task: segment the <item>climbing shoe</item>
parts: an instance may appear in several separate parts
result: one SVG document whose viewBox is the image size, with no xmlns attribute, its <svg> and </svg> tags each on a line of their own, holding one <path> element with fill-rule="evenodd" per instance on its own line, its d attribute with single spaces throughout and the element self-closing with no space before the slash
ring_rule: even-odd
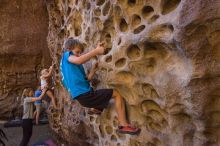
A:
<svg viewBox="0 0 220 146">
<path fill-rule="evenodd" d="M 129 125 L 127 126 L 118 126 L 118 128 L 116 132 L 119 133 L 123 134 L 138 135 L 140 133 L 141 129 L 133 127 Z"/>
<path fill-rule="evenodd" d="M 102 111 L 94 108 L 92 108 L 88 110 L 88 114 L 93 115 L 93 114 L 100 115 L 101 115 Z"/>
<path fill-rule="evenodd" d="M 51 109 L 51 113 L 58 113 L 62 112 L 62 109 L 53 108 L 55 109 Z"/>
</svg>

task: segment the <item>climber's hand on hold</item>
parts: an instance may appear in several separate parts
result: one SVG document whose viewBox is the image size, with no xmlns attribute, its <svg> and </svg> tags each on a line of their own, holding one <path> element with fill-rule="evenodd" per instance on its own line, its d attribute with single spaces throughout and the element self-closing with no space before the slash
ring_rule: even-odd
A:
<svg viewBox="0 0 220 146">
<path fill-rule="evenodd" d="M 53 68 L 53 65 L 51 65 L 49 69 L 50 70 L 54 69 Z"/>
<path fill-rule="evenodd" d="M 100 42 L 102 43 L 98 43 L 98 44 L 95 50 L 96 50 L 97 55 L 101 55 L 105 53 L 105 49 L 104 44 L 105 46 L 104 42 Z"/>
</svg>

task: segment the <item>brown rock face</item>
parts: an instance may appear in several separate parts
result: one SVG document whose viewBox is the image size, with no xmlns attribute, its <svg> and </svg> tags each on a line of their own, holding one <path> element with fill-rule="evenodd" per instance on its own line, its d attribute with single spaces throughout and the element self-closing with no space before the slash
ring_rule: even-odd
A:
<svg viewBox="0 0 220 146">
<path fill-rule="evenodd" d="M 38 69 L 43 66 L 50 63 L 50 58 L 49 51 L 47 45 L 46 39 L 48 31 L 48 14 L 46 9 L 46 5 L 42 1 L 34 0 L 1 0 L 0 3 L 0 69 L 0 119 L 5 118 L 11 117 L 16 113 L 19 103 L 16 97 L 21 96 L 22 88 L 29 87 L 35 87 L 37 83 L 37 77 Z"/>
<path fill-rule="evenodd" d="M 48 1 L 48 10 L 50 18 L 49 22 L 50 26 L 49 30 L 48 41 L 49 47 L 53 54 L 53 60 L 57 63 L 56 78 L 56 96 L 59 97 L 59 102 L 63 107 L 63 112 L 55 114 L 51 116 L 51 125 L 53 129 L 72 144 L 85 145 L 89 143 L 93 145 L 106 146 L 209 146 L 215 146 L 220 145 L 220 130 L 219 126 L 220 108 L 220 80 L 219 76 L 220 68 L 220 2 L 216 0 L 120 0 L 93 0 L 89 1 L 83 0 L 59 0 L 57 1 Z M 122 95 L 126 102 L 129 121 L 142 129 L 142 131 L 139 136 L 120 135 L 115 132 L 117 128 L 117 115 L 112 103 L 104 112 L 101 116 L 89 116 L 76 102 L 71 103 L 69 95 L 63 88 L 60 83 L 59 62 L 62 52 L 62 47 L 64 40 L 69 37 L 73 37 L 82 41 L 87 48 L 87 51 L 93 49 L 98 41 L 105 41 L 109 50 L 107 54 L 99 57 L 101 64 L 100 70 L 97 73 L 97 79 L 100 81 L 96 88 L 113 88 L 118 90 Z M 87 63 L 88 69 L 92 63 Z"/>
</svg>

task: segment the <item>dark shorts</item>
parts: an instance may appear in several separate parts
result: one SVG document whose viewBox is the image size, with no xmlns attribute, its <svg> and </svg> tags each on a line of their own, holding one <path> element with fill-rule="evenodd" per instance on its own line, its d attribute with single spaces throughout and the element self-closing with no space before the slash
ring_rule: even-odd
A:
<svg viewBox="0 0 220 146">
<path fill-rule="evenodd" d="M 90 91 L 86 93 L 80 95 L 76 97 L 76 98 L 82 106 L 90 108 L 94 108 L 102 111 L 104 109 L 108 106 L 109 102 L 112 97 L 113 93 L 113 89 L 101 89 L 94 91 Z"/>
</svg>

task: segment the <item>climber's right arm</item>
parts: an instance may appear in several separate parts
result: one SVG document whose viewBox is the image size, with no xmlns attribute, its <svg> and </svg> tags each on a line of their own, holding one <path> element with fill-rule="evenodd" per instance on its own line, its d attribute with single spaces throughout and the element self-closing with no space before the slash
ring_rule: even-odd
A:
<svg viewBox="0 0 220 146">
<path fill-rule="evenodd" d="M 105 51 L 105 47 L 104 49 L 103 43 L 99 43 L 97 47 L 95 47 L 97 48 L 85 54 L 82 54 L 84 55 L 78 57 L 74 55 L 69 56 L 68 61 L 71 63 L 78 64 L 82 64 L 88 61 L 89 60 L 93 57 L 97 55 L 102 55 Z"/>
<path fill-rule="evenodd" d="M 46 92 L 46 91 L 45 89 L 39 97 L 26 97 L 24 100 L 24 102 L 33 102 L 37 101 L 42 100 L 42 99 L 44 96 Z"/>
</svg>

